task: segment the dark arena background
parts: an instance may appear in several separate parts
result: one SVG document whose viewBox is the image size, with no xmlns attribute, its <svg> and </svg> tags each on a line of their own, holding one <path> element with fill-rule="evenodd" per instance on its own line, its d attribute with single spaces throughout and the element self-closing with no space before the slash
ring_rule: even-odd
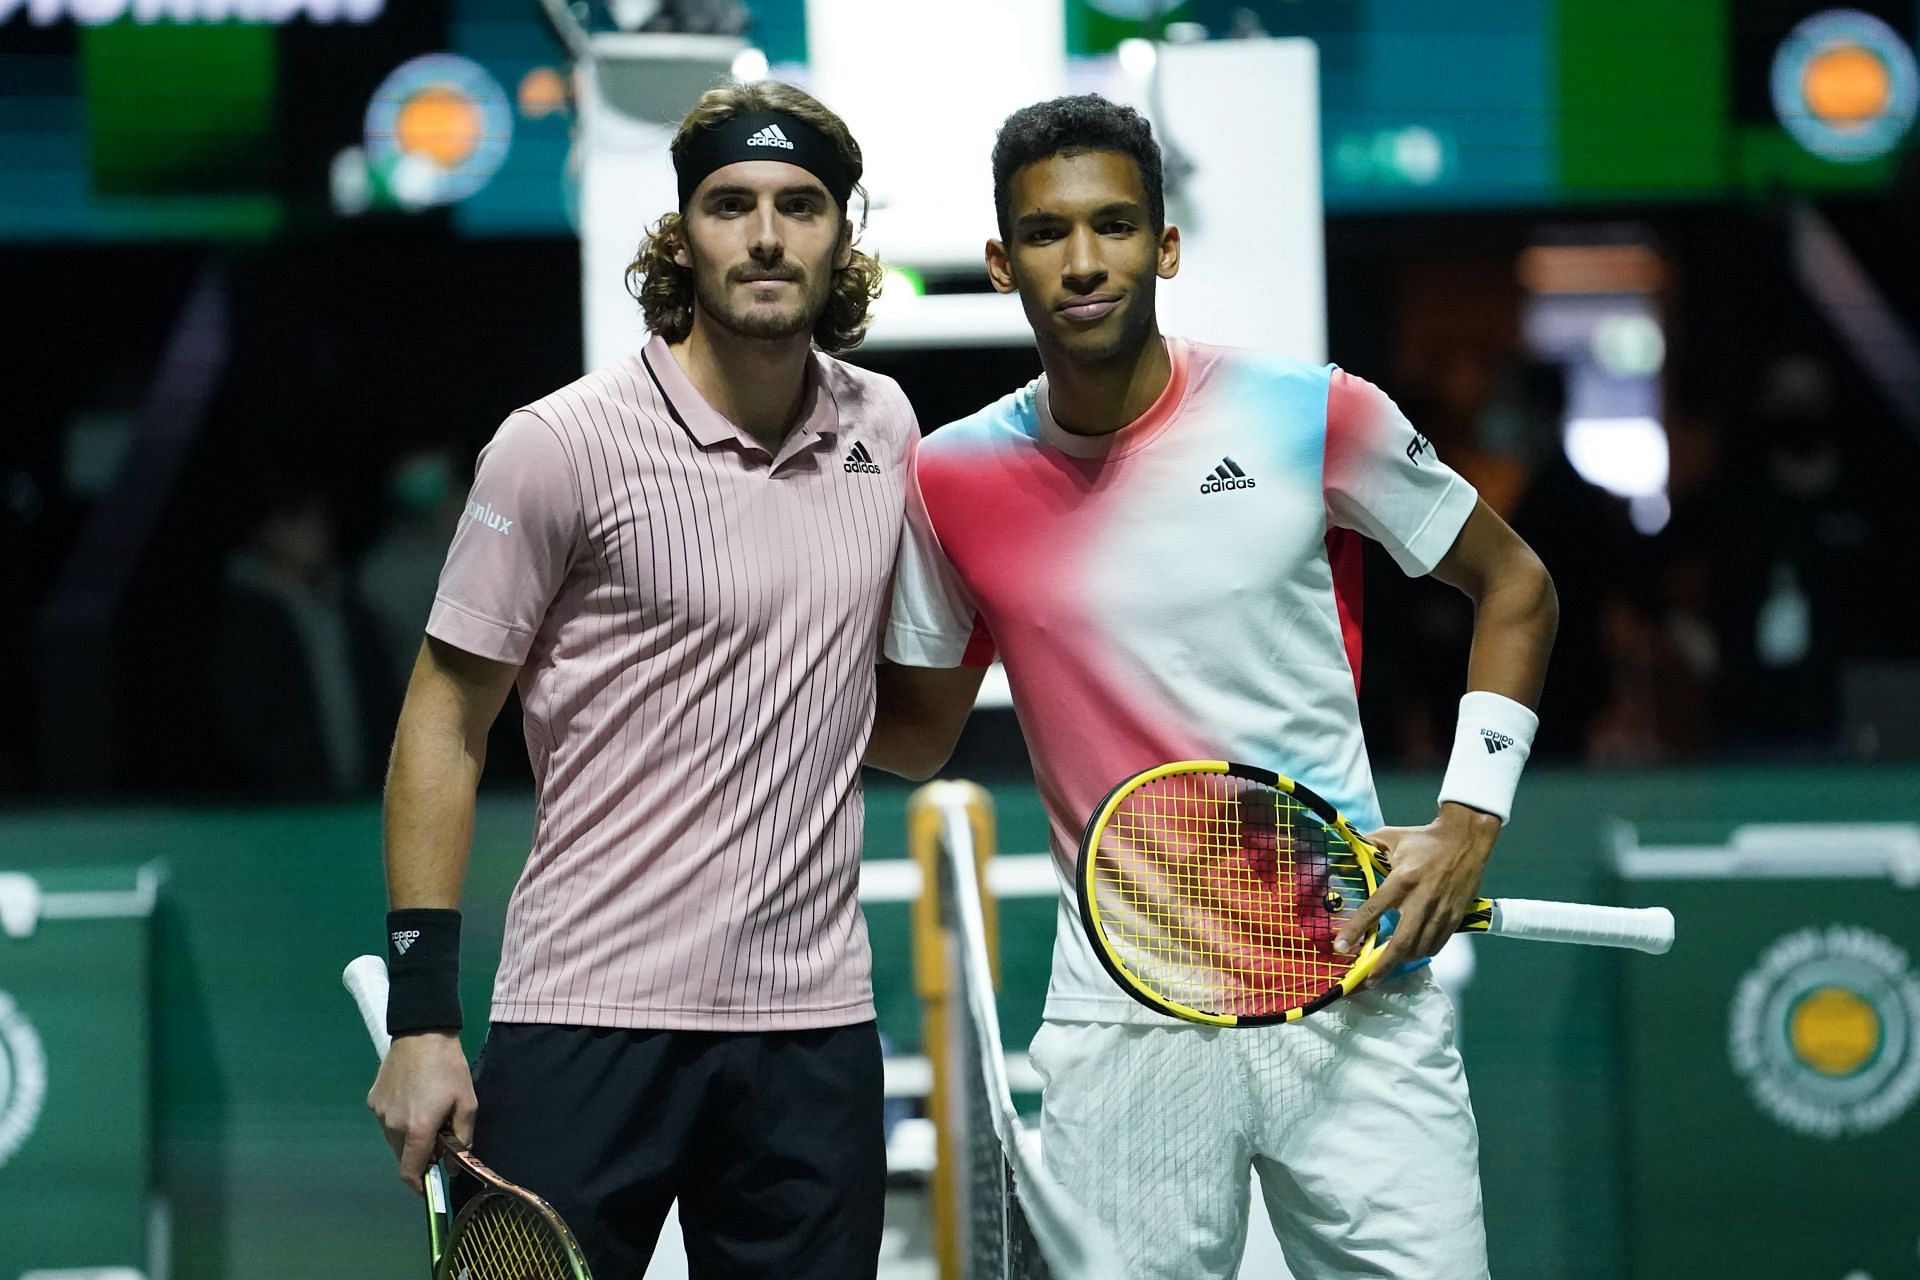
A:
<svg viewBox="0 0 1920 1280">
<path fill-rule="evenodd" d="M 1679 940 L 1666 957 L 1457 939 L 1434 962 L 1454 1001 L 1478 1127 L 1491 1271 L 1532 1280 L 1915 1280 L 1920 1253 L 1920 648 L 1911 506 L 1920 485 L 1920 160 L 1914 0 L 973 0 L 0 0 L 0 526 L 0 1280 L 295 1280 L 423 1274 L 419 1215 L 364 1104 L 376 1064 L 338 974 L 382 932 L 381 784 L 404 688 L 479 450 L 511 411 L 636 348 L 643 335 L 622 272 L 650 224 L 674 206 L 666 140 L 700 91 L 726 76 L 800 83 L 844 115 L 868 154 L 864 243 L 889 269 L 868 340 L 847 358 L 899 380 L 927 433 L 1038 375 L 1041 363 L 1017 301 L 991 293 L 980 252 L 994 228 L 988 150 L 1008 109 L 1069 91 L 1138 104 L 1167 149 L 1168 219 L 1183 228 L 1186 264 L 1160 291 L 1167 331 L 1337 364 L 1375 382 L 1548 565 L 1562 605 L 1537 742 L 1488 885 L 1508 895 L 1671 907 Z M 889 1077 L 886 1278 L 1047 1273 L 983 1268 L 946 1092 L 985 1086 L 915 977 L 916 903 L 952 850 L 914 847 L 906 782 L 867 773 L 863 893 Z M 1474 618 L 1463 596 L 1366 548 L 1360 715 L 1388 822 L 1426 822 L 1450 746 Z M 1026 1047 L 1039 1023 L 1055 932 L 1047 825 L 1005 679 L 993 672 L 944 777 L 984 787 L 995 829 L 981 840 L 1005 1069 L 1020 1124 L 1040 1106 Z M 534 784 L 515 701 L 493 727 L 465 892 L 465 1047 L 479 1051 L 507 902 L 530 847 Z M 1243 1275 L 1286 1276 L 1257 1195 Z M 672 1227 L 647 1275 L 686 1275 Z M 1030 1204 L 1052 1275 L 1076 1275 Z M 977 1116 L 972 1141 L 1024 1169 Z"/>
</svg>

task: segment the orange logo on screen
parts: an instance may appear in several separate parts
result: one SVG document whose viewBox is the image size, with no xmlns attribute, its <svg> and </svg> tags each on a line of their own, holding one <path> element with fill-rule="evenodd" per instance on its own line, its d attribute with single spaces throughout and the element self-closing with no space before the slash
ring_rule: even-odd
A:
<svg viewBox="0 0 1920 1280">
<path fill-rule="evenodd" d="M 1807 62 L 1801 88 L 1811 114 L 1829 125 L 1842 126 L 1872 120 L 1888 108 L 1893 94 L 1892 79 L 1888 67 L 1874 52 L 1857 44 L 1841 44 L 1822 51 Z"/>
<path fill-rule="evenodd" d="M 1844 987 L 1831 986 L 1816 989 L 1800 1001 L 1789 1016 L 1789 1032 L 1794 1053 L 1802 1062 L 1827 1076 L 1853 1075 L 1873 1059 L 1882 1041 L 1880 1019 L 1872 1003 Z"/>
<path fill-rule="evenodd" d="M 568 82 L 559 72 L 549 67 L 539 67 L 528 72 L 519 83 L 517 94 L 520 113 L 528 119 L 540 119 L 563 111 L 566 107 L 569 95 Z"/>
<path fill-rule="evenodd" d="M 422 155 L 447 169 L 458 167 L 473 154 L 480 141 L 484 127 L 479 106 L 465 95 L 441 86 L 429 86 L 412 95 L 400 108 L 394 127 L 395 139 L 403 152 Z"/>
</svg>

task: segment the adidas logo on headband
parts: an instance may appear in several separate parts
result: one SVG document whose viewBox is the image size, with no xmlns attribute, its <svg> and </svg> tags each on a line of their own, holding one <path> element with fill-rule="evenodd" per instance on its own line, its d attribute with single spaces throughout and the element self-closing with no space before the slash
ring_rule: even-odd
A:
<svg viewBox="0 0 1920 1280">
<path fill-rule="evenodd" d="M 745 145 L 752 147 L 773 147 L 794 150 L 794 143 L 789 140 L 777 124 L 769 124 L 748 138 Z"/>
</svg>

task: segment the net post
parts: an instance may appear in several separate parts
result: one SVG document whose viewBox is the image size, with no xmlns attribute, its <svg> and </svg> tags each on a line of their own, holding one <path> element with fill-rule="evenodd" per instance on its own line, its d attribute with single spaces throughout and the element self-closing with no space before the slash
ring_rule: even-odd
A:
<svg viewBox="0 0 1920 1280">
<path fill-rule="evenodd" d="M 960 1231 L 966 1218 L 960 1195 L 962 1149 L 961 1104 L 953 1077 L 953 1019 L 967 1016 L 956 1000 L 957 943 L 944 891 L 943 820 L 948 805 L 962 805 L 973 837 L 989 953 L 996 989 L 1000 978 L 996 907 L 986 888 L 986 868 L 994 849 L 995 827 L 991 798 L 983 788 L 966 781 L 935 781 L 917 789 L 908 800 L 907 817 L 909 853 L 921 872 L 921 892 L 911 907 L 915 984 L 923 1011 L 923 1049 L 931 1065 L 933 1078 L 927 1106 L 936 1128 L 936 1155 L 931 1187 L 934 1252 L 941 1280 L 964 1280 L 964 1258 Z"/>
</svg>

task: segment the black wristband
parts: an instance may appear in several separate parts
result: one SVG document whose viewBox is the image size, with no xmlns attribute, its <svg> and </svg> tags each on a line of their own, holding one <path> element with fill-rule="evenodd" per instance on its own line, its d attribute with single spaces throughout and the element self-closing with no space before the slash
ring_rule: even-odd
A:
<svg viewBox="0 0 1920 1280">
<path fill-rule="evenodd" d="M 386 1030 L 394 1037 L 425 1031 L 457 1031 L 463 1026 L 458 990 L 460 914 L 457 910 L 412 908 L 388 912 L 386 960 L 389 982 Z"/>
</svg>

